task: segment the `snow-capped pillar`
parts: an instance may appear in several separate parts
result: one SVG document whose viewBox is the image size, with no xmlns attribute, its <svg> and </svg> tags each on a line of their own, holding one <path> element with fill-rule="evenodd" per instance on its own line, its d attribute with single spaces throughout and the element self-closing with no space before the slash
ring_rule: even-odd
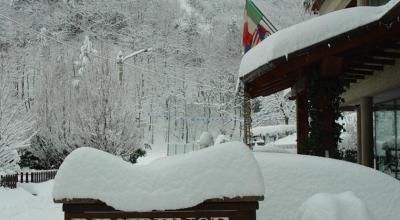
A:
<svg viewBox="0 0 400 220">
<path fill-rule="evenodd" d="M 361 100 L 361 137 L 362 159 L 362 165 L 364 165 L 372 168 L 374 167 L 373 158 L 374 158 L 373 151 L 373 106 L 372 97 L 363 97 Z"/>
</svg>

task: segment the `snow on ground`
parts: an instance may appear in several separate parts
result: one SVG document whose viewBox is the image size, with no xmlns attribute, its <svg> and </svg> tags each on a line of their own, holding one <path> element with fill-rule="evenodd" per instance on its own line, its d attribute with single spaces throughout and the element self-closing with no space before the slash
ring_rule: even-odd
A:
<svg viewBox="0 0 400 220">
<path fill-rule="evenodd" d="M 257 213 L 258 219 L 285 220 L 291 220 L 298 219 L 301 214 L 299 209 L 306 200 L 318 193 L 329 193 L 336 194 L 350 191 L 366 205 L 372 215 L 371 219 L 397 220 L 400 215 L 400 182 L 392 177 L 372 169 L 352 163 L 330 159 L 308 156 L 292 154 L 270 153 L 256 152 L 255 155 L 263 174 L 264 178 L 266 192 L 264 201 L 260 203 L 260 208 Z M 342 220 L 339 218 L 332 218 L 335 220 Z M 339 211 L 349 211 L 347 209 Z M 352 205 L 347 208 L 353 208 Z"/>
<path fill-rule="evenodd" d="M 243 196 L 264 196 L 264 185 L 260 170 L 252 152 L 241 142 L 231 142 L 182 155 L 173 156 L 156 160 L 146 165 L 134 165 L 110 154 L 91 148 L 80 148 L 74 151 L 65 159 L 56 176 L 53 191 L 53 199 L 87 198 L 98 199 L 117 209 L 127 211 L 142 211 L 176 209 L 192 207 L 208 199 L 219 198 L 233 198 Z"/>
<path fill-rule="evenodd" d="M 355 7 L 332 12 L 325 15 L 319 16 L 281 30 L 271 35 L 256 46 L 244 55 L 240 65 L 239 76 L 242 77 L 263 65 L 275 59 L 286 56 L 290 53 L 307 47 L 331 38 L 378 20 L 396 4 L 400 2 L 400 0 L 392 0 L 385 5 L 378 7 Z"/>
<path fill-rule="evenodd" d="M 260 208 L 257 212 L 258 219 L 285 220 L 312 220 L 316 219 L 335 220 L 356 220 L 360 219 L 367 220 L 397 220 L 400 215 L 400 182 L 387 175 L 366 167 L 346 162 L 323 158 L 300 155 L 258 152 L 254 152 L 264 178 L 265 190 L 265 200 L 260 203 Z M 52 203 L 51 189 L 53 181 L 41 184 L 19 185 L 17 189 L 8 189 L 0 188 L 0 220 L 61 220 L 63 215 L 61 205 Z M 194 187 L 191 191 L 203 190 L 204 183 Z M 33 196 L 27 191 L 37 192 L 39 196 Z M 147 183 L 150 189 L 155 185 L 151 183 Z M 174 158 L 182 158 L 181 155 Z M 227 155 L 229 151 L 225 149 Z M 107 176 L 101 178 L 107 179 Z"/>
<path fill-rule="evenodd" d="M 60 204 L 54 204 L 51 197 L 51 192 L 53 181 L 48 181 L 48 182 L 37 184 L 27 184 L 24 186 L 30 185 L 29 189 L 39 193 L 37 196 L 34 196 L 29 192 L 20 187 L 16 189 L 12 189 L 0 188 L 0 220 L 52 220 L 63 219 L 63 215 L 62 208 Z"/>
</svg>

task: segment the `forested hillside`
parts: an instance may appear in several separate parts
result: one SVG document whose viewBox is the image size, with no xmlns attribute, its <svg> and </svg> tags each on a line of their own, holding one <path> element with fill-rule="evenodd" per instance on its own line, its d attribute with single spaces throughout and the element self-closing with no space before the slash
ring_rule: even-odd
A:
<svg viewBox="0 0 400 220">
<path fill-rule="evenodd" d="M 136 1 L 126 0 L 0 0 L 0 40 L 1 88 L 7 92 L 0 107 L 2 137 L 9 135 L 9 140 L 18 136 L 15 147 L 8 149 L 13 151 L 19 147 L 31 144 L 30 151 L 38 158 L 47 161 L 45 166 L 52 166 L 76 147 L 87 145 L 96 147 L 121 156 L 128 160 L 134 160 L 132 154 L 146 143 L 151 144 L 157 141 L 187 143 L 196 141 L 204 130 L 216 135 L 223 133 L 239 140 L 241 121 L 240 112 L 241 100 L 235 97 L 237 74 L 242 54 L 241 38 L 244 0 L 140 0 Z M 301 16 L 290 18 L 294 11 L 302 13 L 301 0 L 286 0 L 284 6 L 277 1 L 263 1 L 275 19 L 277 26 L 281 28 L 305 18 Z M 117 65 L 119 55 L 123 57 L 143 48 L 152 48 L 152 50 L 125 60 L 121 66 Z M 263 102 L 261 109 L 272 109 Z"/>
</svg>

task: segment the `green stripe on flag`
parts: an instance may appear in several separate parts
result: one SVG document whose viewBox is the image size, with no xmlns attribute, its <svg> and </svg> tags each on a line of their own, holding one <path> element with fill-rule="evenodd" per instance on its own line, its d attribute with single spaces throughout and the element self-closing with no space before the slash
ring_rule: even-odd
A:
<svg viewBox="0 0 400 220">
<path fill-rule="evenodd" d="M 247 14 L 253 21 L 253 22 L 257 24 L 262 20 L 263 16 L 263 15 L 254 4 L 251 0 L 246 0 L 246 4 L 245 6 L 247 13 Z"/>
</svg>

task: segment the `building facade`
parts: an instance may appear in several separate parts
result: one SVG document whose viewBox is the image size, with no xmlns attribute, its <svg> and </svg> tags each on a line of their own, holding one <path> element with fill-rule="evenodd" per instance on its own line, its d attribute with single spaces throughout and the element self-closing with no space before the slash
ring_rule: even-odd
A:
<svg viewBox="0 0 400 220">
<path fill-rule="evenodd" d="M 343 105 L 345 109 L 352 109 L 356 110 L 358 115 L 359 147 L 358 154 L 360 163 L 362 160 L 362 149 L 368 147 L 365 145 L 373 146 L 373 167 L 400 180 L 400 65 L 398 60 L 393 63 L 391 63 L 381 70 L 376 71 L 371 75 L 350 85 L 350 86 L 343 95 L 345 102 Z M 378 6 L 386 4 L 389 0 L 329 0 L 325 0 L 321 6 L 320 13 L 323 14 L 349 7 L 360 6 Z M 399 52 L 398 48 L 392 48 L 391 52 Z"/>
<path fill-rule="evenodd" d="M 269 95 L 284 89 L 292 88 L 292 98 L 296 99 L 297 129 L 297 152 L 305 154 L 309 153 L 301 141 L 310 137 L 310 124 L 318 122 L 318 133 L 332 134 L 334 128 L 335 120 L 326 104 L 335 98 L 325 96 L 321 93 L 311 94 L 308 90 L 307 78 L 316 74 L 320 79 L 317 84 L 319 89 L 323 89 L 326 82 L 343 78 L 345 85 L 345 92 L 340 95 L 345 101 L 340 106 L 343 111 L 357 111 L 357 137 L 358 147 L 357 154 L 359 163 L 380 170 L 400 179 L 400 42 L 400 2 L 395 0 L 318 0 L 320 15 L 304 22 L 278 31 L 245 54 L 242 60 L 239 73 L 241 84 L 246 95 L 250 98 Z M 329 136 L 319 136 L 324 139 L 316 148 L 316 155 L 323 156 L 328 156 L 335 152 L 336 145 Z M 318 120 L 310 121 L 310 110 L 304 107 L 312 98 L 317 101 Z M 381 6 L 382 7 L 357 7 L 360 6 Z"/>
</svg>

